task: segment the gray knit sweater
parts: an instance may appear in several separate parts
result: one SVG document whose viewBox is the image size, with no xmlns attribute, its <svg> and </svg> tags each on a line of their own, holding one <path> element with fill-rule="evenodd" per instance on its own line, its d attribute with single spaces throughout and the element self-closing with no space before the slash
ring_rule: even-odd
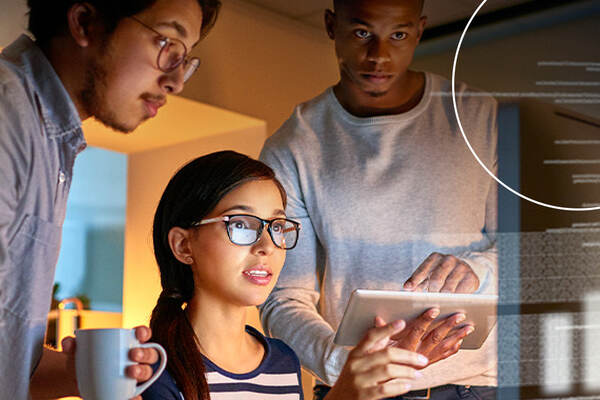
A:
<svg viewBox="0 0 600 400">
<path fill-rule="evenodd" d="M 349 350 L 332 343 L 350 293 L 357 288 L 400 290 L 404 282 L 432 251 L 455 255 L 466 261 L 475 271 L 481 282 L 479 293 L 497 293 L 497 256 L 494 244 L 497 209 L 497 193 L 495 183 L 476 162 L 468 149 L 458 128 L 452 107 L 450 82 L 427 72 L 424 97 L 415 108 L 403 114 L 366 118 L 354 117 L 341 106 L 331 88 L 315 98 L 296 107 L 292 115 L 274 135 L 268 139 L 260 158 L 273 168 L 288 193 L 287 214 L 303 223 L 298 247 L 288 252 L 286 262 L 276 287 L 261 309 L 261 319 L 266 332 L 285 341 L 296 351 L 303 365 L 328 385 L 336 382 Z M 416 389 L 450 383 L 480 385 L 496 385 L 496 335 L 494 331 L 481 350 L 460 351 L 457 355 L 423 369 L 424 377 L 412 386 Z M 496 170 L 496 101 L 484 94 L 474 95 L 463 83 L 457 86 L 459 115 L 468 138 L 481 160 L 492 170 Z"/>
</svg>

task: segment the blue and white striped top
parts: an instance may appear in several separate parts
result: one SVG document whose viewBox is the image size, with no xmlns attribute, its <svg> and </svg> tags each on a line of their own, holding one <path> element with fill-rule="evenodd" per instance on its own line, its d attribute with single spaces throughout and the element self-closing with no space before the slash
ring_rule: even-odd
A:
<svg viewBox="0 0 600 400">
<path fill-rule="evenodd" d="M 253 371 L 243 374 L 235 374 L 222 369 L 205 357 L 203 359 L 205 364 L 207 381 L 209 386 L 211 400 L 303 400 L 300 364 L 298 358 L 291 348 L 279 339 L 267 338 L 251 326 L 246 326 L 246 331 L 256 337 L 265 346 L 265 355 L 260 365 Z M 171 376 L 166 369 L 156 382 L 141 395 L 144 400 L 185 400 Z"/>
</svg>

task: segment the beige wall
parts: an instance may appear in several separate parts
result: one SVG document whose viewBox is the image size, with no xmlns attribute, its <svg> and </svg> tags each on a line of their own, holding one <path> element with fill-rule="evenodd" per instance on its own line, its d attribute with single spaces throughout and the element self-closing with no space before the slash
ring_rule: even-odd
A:
<svg viewBox="0 0 600 400">
<path fill-rule="evenodd" d="M 288 118 L 296 104 L 315 96 L 337 81 L 338 71 L 332 43 L 326 36 L 325 32 L 297 22 L 293 20 L 237 0 L 225 0 L 221 14 L 214 29 L 194 52 L 203 59 L 199 70 L 186 86 L 183 96 L 267 121 L 267 131 L 270 135 Z"/>
</svg>

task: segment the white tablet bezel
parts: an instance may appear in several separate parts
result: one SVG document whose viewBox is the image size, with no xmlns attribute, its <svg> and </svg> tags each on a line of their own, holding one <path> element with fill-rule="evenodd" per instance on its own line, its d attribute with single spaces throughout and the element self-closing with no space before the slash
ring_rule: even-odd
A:
<svg viewBox="0 0 600 400">
<path fill-rule="evenodd" d="M 482 346 L 496 322 L 498 296 L 494 295 L 440 293 L 376 290 L 356 289 L 351 296 L 336 334 L 334 343 L 346 346 L 355 346 L 362 338 L 368 329 L 374 327 L 374 317 L 379 316 L 388 322 L 403 319 L 408 322 L 420 315 L 426 310 L 433 307 L 440 307 L 440 314 L 435 321 L 439 321 L 453 314 L 460 312 L 466 313 L 467 320 L 459 326 L 470 324 L 475 327 L 475 331 L 464 339 L 461 349 L 477 349 Z"/>
</svg>

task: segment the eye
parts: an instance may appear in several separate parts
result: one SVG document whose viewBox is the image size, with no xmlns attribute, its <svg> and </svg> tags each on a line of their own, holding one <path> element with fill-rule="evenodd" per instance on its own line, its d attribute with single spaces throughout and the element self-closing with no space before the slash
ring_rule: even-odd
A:
<svg viewBox="0 0 600 400">
<path fill-rule="evenodd" d="M 231 224 L 232 225 L 234 229 L 248 229 L 248 224 L 241 220 L 235 220 L 237 221 L 232 221 Z"/>
<path fill-rule="evenodd" d="M 282 233 L 284 230 L 284 226 L 285 222 L 283 221 L 276 221 L 272 224 L 271 228 L 274 233 Z"/>
<path fill-rule="evenodd" d="M 403 32 L 396 32 L 392 34 L 392 38 L 395 40 L 403 40 L 407 37 L 407 33 Z"/>
<path fill-rule="evenodd" d="M 355 36 L 361 39 L 366 39 L 370 37 L 371 35 L 371 33 L 365 30 L 361 29 L 358 29 L 353 32 Z"/>
<path fill-rule="evenodd" d="M 159 47 L 161 49 L 167 46 L 169 43 L 170 42 L 168 38 L 164 37 L 160 37 L 157 39 L 157 43 Z"/>
</svg>

